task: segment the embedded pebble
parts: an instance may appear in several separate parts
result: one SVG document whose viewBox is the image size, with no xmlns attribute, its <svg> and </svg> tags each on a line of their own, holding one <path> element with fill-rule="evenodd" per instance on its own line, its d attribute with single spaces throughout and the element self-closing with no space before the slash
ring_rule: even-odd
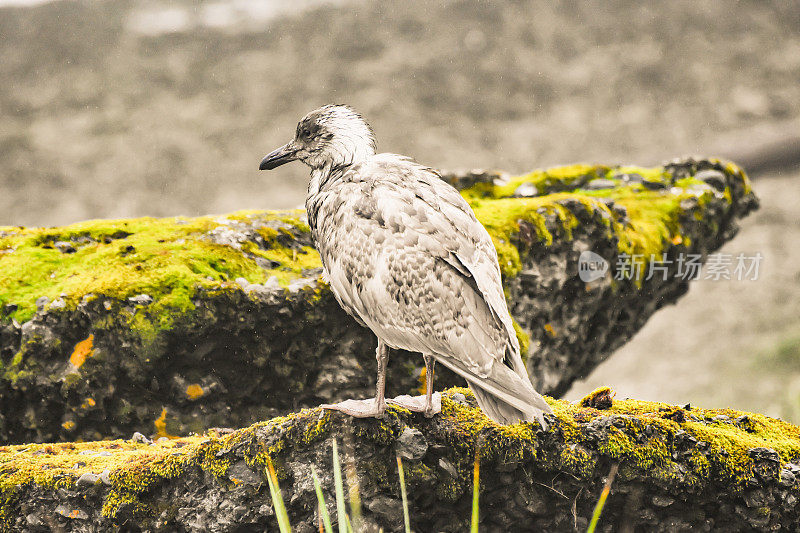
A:
<svg viewBox="0 0 800 533">
<path fill-rule="evenodd" d="M 262 484 L 262 478 L 242 460 L 236 463 L 228 469 L 227 475 L 229 478 L 237 480 L 245 484 L 254 485 Z"/>
<path fill-rule="evenodd" d="M 152 442 L 152 441 L 145 436 L 139 432 L 135 432 L 131 438 L 130 440 L 134 442 L 148 444 Z"/>
<path fill-rule="evenodd" d="M 406 427 L 398 438 L 396 445 L 396 452 L 400 457 L 411 460 L 416 460 L 421 458 L 427 453 L 428 445 L 424 435 L 418 430 L 414 428 Z"/>
<path fill-rule="evenodd" d="M 60 515 L 70 519 L 87 520 L 90 516 L 82 509 L 76 508 L 62 504 L 56 507 L 55 512 Z"/>
<path fill-rule="evenodd" d="M 306 279 L 300 279 L 295 281 L 290 284 L 288 288 L 290 293 L 295 293 L 301 291 L 307 287 L 315 285 L 316 280 Z"/>
<path fill-rule="evenodd" d="M 455 467 L 451 462 L 444 458 L 440 458 L 438 463 L 440 467 L 452 477 L 454 478 L 458 478 L 458 473 Z"/>
<path fill-rule="evenodd" d="M 726 187 L 725 175 L 721 172 L 717 170 L 710 169 L 698 172 L 695 176 L 695 178 L 706 183 L 712 187 L 720 191 L 724 191 Z"/>
<path fill-rule="evenodd" d="M 468 403 L 465 395 L 461 393 L 455 393 L 450 396 L 451 400 L 461 405 L 462 405 L 466 406 L 470 404 Z"/>
<path fill-rule="evenodd" d="M 636 173 L 626 173 L 620 175 L 614 176 L 617 178 L 622 180 L 627 183 L 640 183 L 644 181 L 643 175 Z"/>
<path fill-rule="evenodd" d="M 393 523 L 401 522 L 403 519 L 403 509 L 401 501 L 387 496 L 377 496 L 371 500 L 367 506 L 371 512 L 385 517 Z"/>
<path fill-rule="evenodd" d="M 70 254 L 70 253 L 76 253 L 76 249 L 71 242 L 61 241 L 56 241 L 53 246 L 62 253 Z"/>
<path fill-rule="evenodd" d="M 128 301 L 137 305 L 147 305 L 153 302 L 153 298 L 146 294 L 142 294 L 128 298 Z"/>
<path fill-rule="evenodd" d="M 35 302 L 38 311 L 43 311 L 45 307 L 49 304 L 50 300 L 47 296 L 40 296 Z"/>
<path fill-rule="evenodd" d="M 653 190 L 661 190 L 667 188 L 667 185 L 661 182 L 655 181 L 643 180 L 642 183 L 643 184 L 645 188 Z"/>
<path fill-rule="evenodd" d="M 654 506 L 661 507 L 667 507 L 673 504 L 675 500 L 670 497 L 661 495 L 657 495 L 652 497 L 652 502 Z"/>
<path fill-rule="evenodd" d="M 513 194 L 513 197 L 532 197 L 538 195 L 538 190 L 535 185 L 529 182 L 526 182 L 517 187 Z"/>
<path fill-rule="evenodd" d="M 100 479 L 100 475 L 89 472 L 86 472 L 80 476 L 76 482 L 76 486 L 92 486 L 96 484 Z"/>
<path fill-rule="evenodd" d="M 585 187 L 586 189 L 591 190 L 599 190 L 615 188 L 618 185 L 615 181 L 607 179 L 594 179 L 589 181 Z"/>
<path fill-rule="evenodd" d="M 796 482 L 796 477 L 790 470 L 786 469 L 782 469 L 780 473 L 780 484 L 786 487 L 792 486 Z"/>
</svg>

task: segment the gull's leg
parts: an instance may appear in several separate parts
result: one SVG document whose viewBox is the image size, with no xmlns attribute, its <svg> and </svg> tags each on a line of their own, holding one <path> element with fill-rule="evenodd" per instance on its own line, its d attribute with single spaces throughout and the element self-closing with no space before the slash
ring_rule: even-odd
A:
<svg viewBox="0 0 800 533">
<path fill-rule="evenodd" d="M 377 367 L 376 394 L 375 399 L 357 400 L 350 399 L 334 404 L 325 404 L 321 406 L 326 409 L 337 410 L 355 417 L 363 418 L 370 417 L 378 417 L 382 416 L 386 409 L 385 392 L 386 370 L 388 360 L 389 348 L 382 340 L 378 339 L 378 345 L 376 351 Z"/>
<path fill-rule="evenodd" d="M 433 393 L 434 381 L 434 370 L 435 360 L 430 354 L 423 354 L 426 366 L 426 394 L 423 396 L 416 396 L 402 395 L 393 399 L 387 400 L 387 403 L 400 406 L 414 412 L 420 412 L 424 413 L 426 417 L 431 417 L 441 411 L 441 393 Z"/>
<path fill-rule="evenodd" d="M 388 362 L 389 348 L 382 340 L 378 339 L 378 346 L 376 350 L 377 371 L 375 405 L 379 409 L 381 414 L 386 410 L 385 394 L 386 372 Z"/>
</svg>

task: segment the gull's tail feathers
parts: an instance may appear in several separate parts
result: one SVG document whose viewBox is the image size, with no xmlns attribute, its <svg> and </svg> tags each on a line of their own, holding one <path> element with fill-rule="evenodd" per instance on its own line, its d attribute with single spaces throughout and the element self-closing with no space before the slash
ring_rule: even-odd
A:
<svg viewBox="0 0 800 533">
<path fill-rule="evenodd" d="M 515 407 L 474 384 L 470 383 L 469 386 L 474 395 L 481 410 L 491 419 L 499 424 L 508 425 L 520 422 L 529 422 L 538 421 L 543 430 L 547 429 L 547 425 L 544 419 L 544 410 L 531 406 L 525 413 Z"/>
<path fill-rule="evenodd" d="M 454 358 L 435 356 L 436 360 L 446 366 L 466 379 L 484 413 L 495 422 L 506 425 L 516 423 L 521 421 L 528 422 L 538 421 L 544 431 L 548 428 L 543 415 L 553 413 L 552 409 L 540 394 L 535 390 L 527 377 L 521 376 L 500 362 L 493 365 L 487 376 L 483 377 L 477 376 L 468 370 Z"/>
</svg>

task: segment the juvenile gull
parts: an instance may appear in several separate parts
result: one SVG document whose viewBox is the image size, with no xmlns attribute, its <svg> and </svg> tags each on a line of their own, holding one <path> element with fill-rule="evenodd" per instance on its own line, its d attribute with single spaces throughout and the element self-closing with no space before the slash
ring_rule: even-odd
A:
<svg viewBox="0 0 800 533">
<path fill-rule="evenodd" d="M 545 428 L 544 414 L 553 411 L 531 385 L 520 352 L 519 344 L 504 296 L 496 251 L 488 234 L 460 194 L 434 171 L 398 154 L 377 153 L 373 131 L 358 113 L 346 106 L 328 105 L 309 113 L 299 123 L 293 140 L 264 157 L 259 168 L 266 171 L 297 159 L 312 168 L 306 204 L 310 229 L 333 294 L 345 311 L 376 334 L 378 368 L 376 398 L 367 400 L 349 400 L 324 407 L 359 417 L 381 416 L 388 401 L 430 417 L 441 409 L 441 394 L 433 394 L 434 363 L 438 361 L 466 379 L 482 410 L 493 420 L 503 424 L 537 420 Z M 389 347 L 423 353 L 426 366 L 426 395 L 415 397 L 405 396 L 384 400 L 385 376 Z"/>
</svg>

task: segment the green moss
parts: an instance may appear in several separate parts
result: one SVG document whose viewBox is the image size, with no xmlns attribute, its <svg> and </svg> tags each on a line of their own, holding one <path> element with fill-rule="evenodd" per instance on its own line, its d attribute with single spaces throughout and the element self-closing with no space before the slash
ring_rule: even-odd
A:
<svg viewBox="0 0 800 533">
<path fill-rule="evenodd" d="M 9 316 L 23 322 L 34 314 L 36 298 L 47 296 L 51 301 L 62 296 L 69 306 L 75 306 L 87 293 L 120 300 L 140 294 L 149 294 L 154 300 L 148 309 L 158 328 L 169 328 L 169 313 L 193 310 L 192 297 L 201 289 L 227 288 L 238 277 L 253 283 L 262 283 L 274 274 L 283 285 L 299 277 L 304 270 L 321 266 L 318 254 L 309 246 L 288 247 L 280 242 L 280 235 L 289 231 L 285 226 L 278 230 L 263 225 L 258 231 L 267 245 L 262 248 L 250 241 L 243 241 L 240 248 L 212 242 L 209 233 L 232 222 L 281 223 L 296 232 L 308 232 L 308 226 L 299 220 L 300 211 L 287 213 L 267 212 L 238 212 L 221 219 L 215 217 L 114 220 L 95 220 L 58 228 L 0 228 L 0 305 L 15 303 L 18 309 Z M 263 269 L 255 262 L 258 256 L 279 265 L 271 269 Z M 62 253 L 55 243 L 68 243 L 69 253 Z"/>
<path fill-rule="evenodd" d="M 455 391 L 469 396 L 469 389 L 452 389 L 444 398 L 442 415 L 456 422 L 455 439 L 450 444 L 457 448 L 470 443 L 477 447 L 482 458 L 503 461 L 521 460 L 531 454 L 544 469 L 565 470 L 580 478 L 592 475 L 597 458 L 590 450 L 620 462 L 624 468 L 620 472 L 634 472 L 667 482 L 680 482 L 692 486 L 709 480 L 711 476 L 728 484 L 735 490 L 743 490 L 752 474 L 753 462 L 748 453 L 751 448 L 764 447 L 776 450 L 785 462 L 800 456 L 800 427 L 761 415 L 725 409 L 719 410 L 692 409 L 680 423 L 673 414 L 679 408 L 662 403 L 631 400 L 615 401 L 612 407 L 601 411 L 563 401 L 548 400 L 558 420 L 557 426 L 549 431 L 559 432 L 563 445 L 555 456 L 537 451 L 535 426 L 531 424 L 500 426 L 483 416 L 477 408 L 461 406 L 448 398 Z M 708 444 L 710 453 L 702 454 L 693 449 L 688 461 L 690 472 L 684 472 L 672 458 L 672 444 L 678 431 L 684 431 L 696 439 Z M 583 432 L 582 426 L 601 416 L 612 416 L 613 420 L 603 440 L 596 442 L 592 434 Z M 720 414 L 735 419 L 746 416 L 748 424 L 718 423 L 712 421 Z M 469 457 L 471 448 L 467 445 L 463 453 Z"/>
<path fill-rule="evenodd" d="M 506 185 L 478 184 L 465 190 L 463 194 L 470 202 L 478 218 L 488 230 L 497 249 L 502 273 L 507 278 L 515 276 L 521 267 L 520 250 L 524 253 L 526 245 L 523 241 L 532 237 L 541 245 L 551 246 L 556 238 L 568 241 L 572 239 L 572 231 L 579 223 L 579 213 L 570 211 L 566 206 L 581 205 L 585 211 L 603 222 L 618 239 L 619 254 L 629 254 L 642 270 L 651 257 L 660 258 L 665 250 L 672 245 L 686 243 L 680 222 L 683 215 L 681 202 L 688 198 L 696 198 L 701 209 L 714 194 L 709 191 L 698 195 L 697 188 L 702 183 L 692 177 L 680 179 L 670 185 L 671 176 L 664 168 L 616 167 L 574 165 L 540 171 L 512 178 Z M 640 182 L 615 179 L 616 187 L 608 189 L 588 190 L 582 188 L 593 178 L 613 179 L 624 174 L 637 174 L 647 181 L 661 183 L 667 188 L 660 190 L 648 190 Z M 510 198 L 522 183 L 531 183 L 537 187 L 540 195 L 528 198 Z M 617 211 L 608 208 L 609 201 L 624 209 L 627 219 L 622 219 Z M 521 238 L 521 222 L 534 234 Z M 749 187 L 746 176 L 736 167 L 737 177 Z M 555 226 L 548 227 L 547 218 L 555 221 Z M 730 204 L 732 200 L 729 190 L 726 198 Z M 694 215 L 702 217 L 702 210 L 697 210 Z"/>
<path fill-rule="evenodd" d="M 471 470 L 476 453 L 483 464 L 533 461 L 544 471 L 563 471 L 584 480 L 593 477 L 600 457 L 620 462 L 621 478 L 643 477 L 699 490 L 706 482 L 725 483 L 733 491 L 744 490 L 753 474 L 753 461 L 747 451 L 758 447 L 773 448 L 785 462 L 800 457 L 800 427 L 760 415 L 730 410 L 682 409 L 662 403 L 631 400 L 615 401 L 609 409 L 599 410 L 549 398 L 557 420 L 544 435 L 535 424 L 498 425 L 484 416 L 476 407 L 462 405 L 452 399 L 456 392 L 472 397 L 468 389 L 451 389 L 443 394 L 442 412 L 435 429 L 459 475 L 443 479 L 426 462 L 404 462 L 409 485 L 439 483 L 437 494 L 451 502 L 461 497 L 471 481 Z M 103 516 L 112 519 L 124 511 L 125 516 L 157 515 L 163 502 L 153 502 L 148 495 L 156 484 L 199 469 L 216 478 L 224 487 L 236 483 L 227 477 L 235 449 L 244 450 L 247 464 L 263 471 L 268 456 L 275 462 L 281 476 L 281 461 L 291 457 L 292 450 L 312 448 L 339 431 L 340 415 L 316 408 L 262 422 L 222 437 L 212 434 L 170 440 L 150 445 L 117 440 L 85 443 L 33 444 L 0 447 L 0 520 L 9 520 L 13 509 L 26 486 L 32 483 L 47 489 L 76 489 L 76 481 L 83 473 L 110 471 L 111 485 L 103 497 Z M 371 440 L 380 449 L 391 446 L 413 415 L 404 410 L 390 409 L 384 419 L 354 422 L 352 438 Z M 707 445 L 707 453 L 694 446 L 679 457 L 689 456 L 680 464 L 673 459 L 677 435 L 682 432 Z M 363 466 L 371 476 L 386 487 L 394 483 L 393 465 L 372 462 Z M 602 439 L 587 425 L 604 416 Z M 719 421 L 719 414 L 724 416 L 742 423 Z"/>
<path fill-rule="evenodd" d="M 554 215 L 559 222 L 564 239 L 571 240 L 571 230 L 578 225 L 578 219 L 565 207 L 558 202 L 570 196 L 561 193 L 542 197 L 516 199 L 504 198 L 493 200 L 472 200 L 471 205 L 477 217 L 488 231 L 496 248 L 501 271 L 506 278 L 514 277 L 519 271 L 521 267 L 520 251 L 518 245 L 521 221 L 527 223 L 533 228 L 537 240 L 547 245 L 553 244 L 554 234 L 546 227 L 545 220 L 546 215 Z"/>
<path fill-rule="evenodd" d="M 539 194 L 546 194 L 555 189 L 560 191 L 578 187 L 591 179 L 605 177 L 609 171 L 608 167 L 596 165 L 578 164 L 562 167 L 555 167 L 544 170 L 536 170 L 524 175 L 513 177 L 504 185 L 494 185 L 486 183 L 480 183 L 463 191 L 464 196 L 469 200 L 473 200 L 481 198 L 503 198 L 512 196 L 521 185 L 529 183 L 535 186 Z"/>
<path fill-rule="evenodd" d="M 603 387 L 599 387 L 581 399 L 577 404 L 581 407 L 591 407 L 595 409 L 609 409 L 613 404 L 613 399 L 615 392 L 609 387 L 605 386 Z"/>
<path fill-rule="evenodd" d="M 512 318 L 515 331 L 518 340 L 520 345 L 520 350 L 523 363 L 527 363 L 528 356 L 530 347 L 530 337 L 521 327 L 517 322 L 517 321 Z"/>
<path fill-rule="evenodd" d="M 293 237 L 310 231 L 299 210 L 288 212 L 243 211 L 219 217 L 113 220 L 90 221 L 59 228 L 0 228 L 0 305 L 15 304 L 18 309 L 5 318 L 25 321 L 34 314 L 37 297 L 46 296 L 52 301 L 63 294 L 68 306 L 74 306 L 88 293 L 120 300 L 143 293 L 155 298 L 147 311 L 156 329 L 169 329 L 174 312 L 185 313 L 193 309 L 192 297 L 201 289 L 230 289 L 234 280 L 241 277 L 252 283 L 263 283 L 273 275 L 284 287 L 308 271 L 322 266 L 317 251 Z M 669 245 L 683 242 L 681 200 L 696 197 L 701 208 L 713 193 L 697 194 L 698 181 L 691 177 L 678 180 L 670 189 L 651 191 L 637 183 L 614 178 L 634 173 L 651 182 L 667 183 L 670 176 L 664 168 L 610 167 L 595 165 L 576 165 L 548 169 L 512 178 L 506 185 L 479 184 L 462 191 L 489 232 L 496 247 L 503 276 L 507 279 L 517 274 L 527 247 L 534 245 L 551 246 L 555 240 L 570 241 L 580 218 L 589 215 L 603 222 L 618 239 L 619 252 L 635 256 L 643 266 L 651 256 L 659 257 Z M 251 224 L 264 244 L 244 239 L 236 246 L 214 244 L 208 234 L 218 228 L 235 230 L 238 223 Z M 534 184 L 542 195 L 529 198 L 509 198 L 522 183 Z M 593 191 L 581 188 L 594 178 L 614 179 L 617 187 Z M 727 164 L 724 169 L 740 180 L 746 192 L 750 186 L 746 176 L 735 165 Z M 627 220 L 607 206 L 610 200 L 627 211 Z M 73 253 L 61 253 L 55 243 L 67 243 Z M 256 260 L 272 262 L 274 268 L 260 268 Z M 147 330 L 149 326 L 139 323 L 135 327 Z M 693 214 L 702 218 L 702 208 Z M 520 236 L 523 222 L 526 234 Z M 732 202 L 729 189 L 726 198 Z"/>
<path fill-rule="evenodd" d="M 569 443 L 563 447 L 559 459 L 558 465 L 560 469 L 580 478 L 590 478 L 594 472 L 596 464 L 596 458 L 585 448 L 577 443 Z"/>
</svg>

